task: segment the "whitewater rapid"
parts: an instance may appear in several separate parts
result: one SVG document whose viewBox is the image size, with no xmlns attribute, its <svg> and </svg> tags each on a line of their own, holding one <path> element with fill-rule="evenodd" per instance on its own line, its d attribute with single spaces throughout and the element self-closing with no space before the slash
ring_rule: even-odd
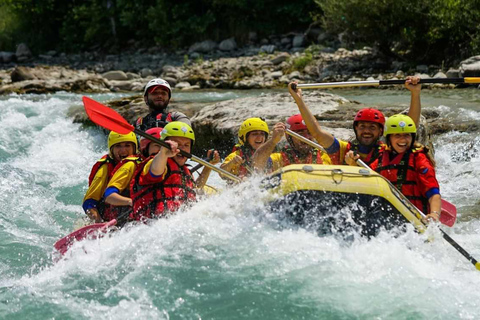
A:
<svg viewBox="0 0 480 320">
<path fill-rule="evenodd" d="M 480 273 L 433 229 L 422 236 L 410 229 L 398 238 L 384 232 L 372 240 L 360 239 L 347 243 L 332 237 L 318 237 L 313 233 L 284 222 L 266 208 L 263 200 L 267 195 L 259 187 L 260 177 L 229 190 L 214 172 L 209 183 L 225 191 L 203 200 L 171 218 L 155 221 L 151 224 L 125 228 L 109 237 L 76 243 L 64 258 L 56 262 L 52 243 L 71 232 L 74 221 L 83 216 L 81 204 L 87 185 L 87 177 L 94 162 L 106 152 L 106 137 L 100 129 L 88 129 L 73 123 L 66 113 L 73 106 L 81 106 L 81 95 L 58 93 L 53 95 L 13 95 L 0 98 L 0 317 L 7 319 L 134 319 L 303 319 L 477 319 L 480 315 Z M 480 258 L 478 169 L 480 140 L 476 134 L 450 132 L 434 139 L 439 180 L 443 196 L 458 206 L 460 220 L 448 233 L 475 257 Z M 480 119 L 479 111 L 459 106 L 439 105 L 433 107 L 456 116 Z M 93 95 L 94 99 L 102 101 L 114 95 Z M 436 241 L 426 242 L 428 237 L 434 237 Z"/>
</svg>

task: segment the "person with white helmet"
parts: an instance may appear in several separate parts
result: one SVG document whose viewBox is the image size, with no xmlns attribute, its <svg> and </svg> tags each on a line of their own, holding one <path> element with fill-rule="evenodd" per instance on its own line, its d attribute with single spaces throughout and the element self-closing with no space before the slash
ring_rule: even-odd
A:
<svg viewBox="0 0 480 320">
<path fill-rule="evenodd" d="M 116 165 L 126 158 L 137 153 L 137 139 L 134 133 L 122 134 L 111 131 L 108 137 L 108 145 L 109 153 L 105 155 L 98 161 L 94 165 L 89 176 L 89 187 L 84 197 L 83 204 L 82 206 L 87 216 L 96 222 L 109 221 L 115 217 L 105 216 L 106 207 L 108 207 L 104 201 L 103 195 L 108 183 L 111 178 Z"/>
<path fill-rule="evenodd" d="M 160 78 L 156 78 L 149 81 L 145 86 L 143 96 L 144 96 L 144 100 L 149 109 L 149 114 L 143 117 L 138 118 L 135 123 L 135 127 L 140 130 L 145 131 L 154 127 L 165 127 L 167 123 L 174 121 L 180 121 L 185 123 L 191 125 L 190 119 L 184 114 L 178 111 L 168 112 L 168 105 L 171 99 L 172 91 L 170 84 L 165 80 Z"/>
</svg>

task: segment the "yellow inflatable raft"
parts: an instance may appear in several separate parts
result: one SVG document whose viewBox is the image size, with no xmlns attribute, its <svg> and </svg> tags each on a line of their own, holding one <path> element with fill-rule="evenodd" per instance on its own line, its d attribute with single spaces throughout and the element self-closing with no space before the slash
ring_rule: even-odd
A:
<svg viewBox="0 0 480 320">
<path fill-rule="evenodd" d="M 383 229 L 387 230 L 404 226 L 409 221 L 422 233 L 426 228 L 409 201 L 401 194 L 383 177 L 372 170 L 353 166 L 301 164 L 286 166 L 271 174 L 264 182 L 264 187 L 271 190 L 274 196 L 270 201 L 271 209 L 299 225 L 316 230 L 320 235 L 336 233 L 349 233 L 355 231 L 365 236 L 373 236 Z"/>
</svg>

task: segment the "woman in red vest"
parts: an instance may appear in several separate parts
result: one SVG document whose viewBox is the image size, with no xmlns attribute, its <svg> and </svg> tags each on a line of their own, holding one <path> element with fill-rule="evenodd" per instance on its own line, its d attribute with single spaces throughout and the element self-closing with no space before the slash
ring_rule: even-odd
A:
<svg viewBox="0 0 480 320">
<path fill-rule="evenodd" d="M 429 151 L 426 147 L 415 141 L 416 133 L 416 127 L 414 121 L 409 116 L 398 114 L 388 118 L 385 127 L 385 133 L 387 145 L 381 152 L 380 157 L 371 164 L 371 168 L 385 177 L 390 181 L 419 209 L 427 215 L 427 218 L 431 218 L 438 221 L 441 210 L 441 197 L 434 167 L 435 163 Z"/>
</svg>

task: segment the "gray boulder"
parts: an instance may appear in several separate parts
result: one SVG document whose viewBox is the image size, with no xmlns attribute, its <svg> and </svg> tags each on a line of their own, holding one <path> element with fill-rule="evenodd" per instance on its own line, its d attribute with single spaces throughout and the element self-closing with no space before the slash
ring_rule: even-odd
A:
<svg viewBox="0 0 480 320">
<path fill-rule="evenodd" d="M 26 44 L 24 43 L 22 43 L 17 46 L 17 47 L 15 55 L 16 55 L 18 61 L 21 62 L 28 60 L 31 58 L 32 58 L 32 54 L 30 50 Z"/>
<path fill-rule="evenodd" d="M 234 38 L 228 38 L 230 39 L 223 40 L 219 45 L 219 49 L 222 51 L 232 51 L 238 48 L 235 40 Z"/>
<path fill-rule="evenodd" d="M 0 62 L 7 63 L 13 62 L 15 55 L 13 52 L 7 52 L 4 51 L 0 52 Z"/>
<path fill-rule="evenodd" d="M 480 55 L 478 55 L 469 58 L 461 62 L 460 65 L 459 72 L 461 77 L 479 77 L 480 75 Z"/>
<path fill-rule="evenodd" d="M 305 39 L 304 35 L 300 35 L 295 35 L 292 41 L 292 46 L 295 48 L 303 47 L 305 44 Z"/>
<path fill-rule="evenodd" d="M 110 71 L 102 74 L 102 77 L 108 80 L 123 81 L 128 80 L 128 77 L 126 73 L 120 70 L 116 70 L 114 71 Z"/>
<path fill-rule="evenodd" d="M 205 53 L 209 53 L 213 51 L 218 47 L 217 43 L 211 40 L 206 40 L 204 41 L 195 43 L 190 47 L 188 51 L 189 53 L 194 52 Z"/>
</svg>

